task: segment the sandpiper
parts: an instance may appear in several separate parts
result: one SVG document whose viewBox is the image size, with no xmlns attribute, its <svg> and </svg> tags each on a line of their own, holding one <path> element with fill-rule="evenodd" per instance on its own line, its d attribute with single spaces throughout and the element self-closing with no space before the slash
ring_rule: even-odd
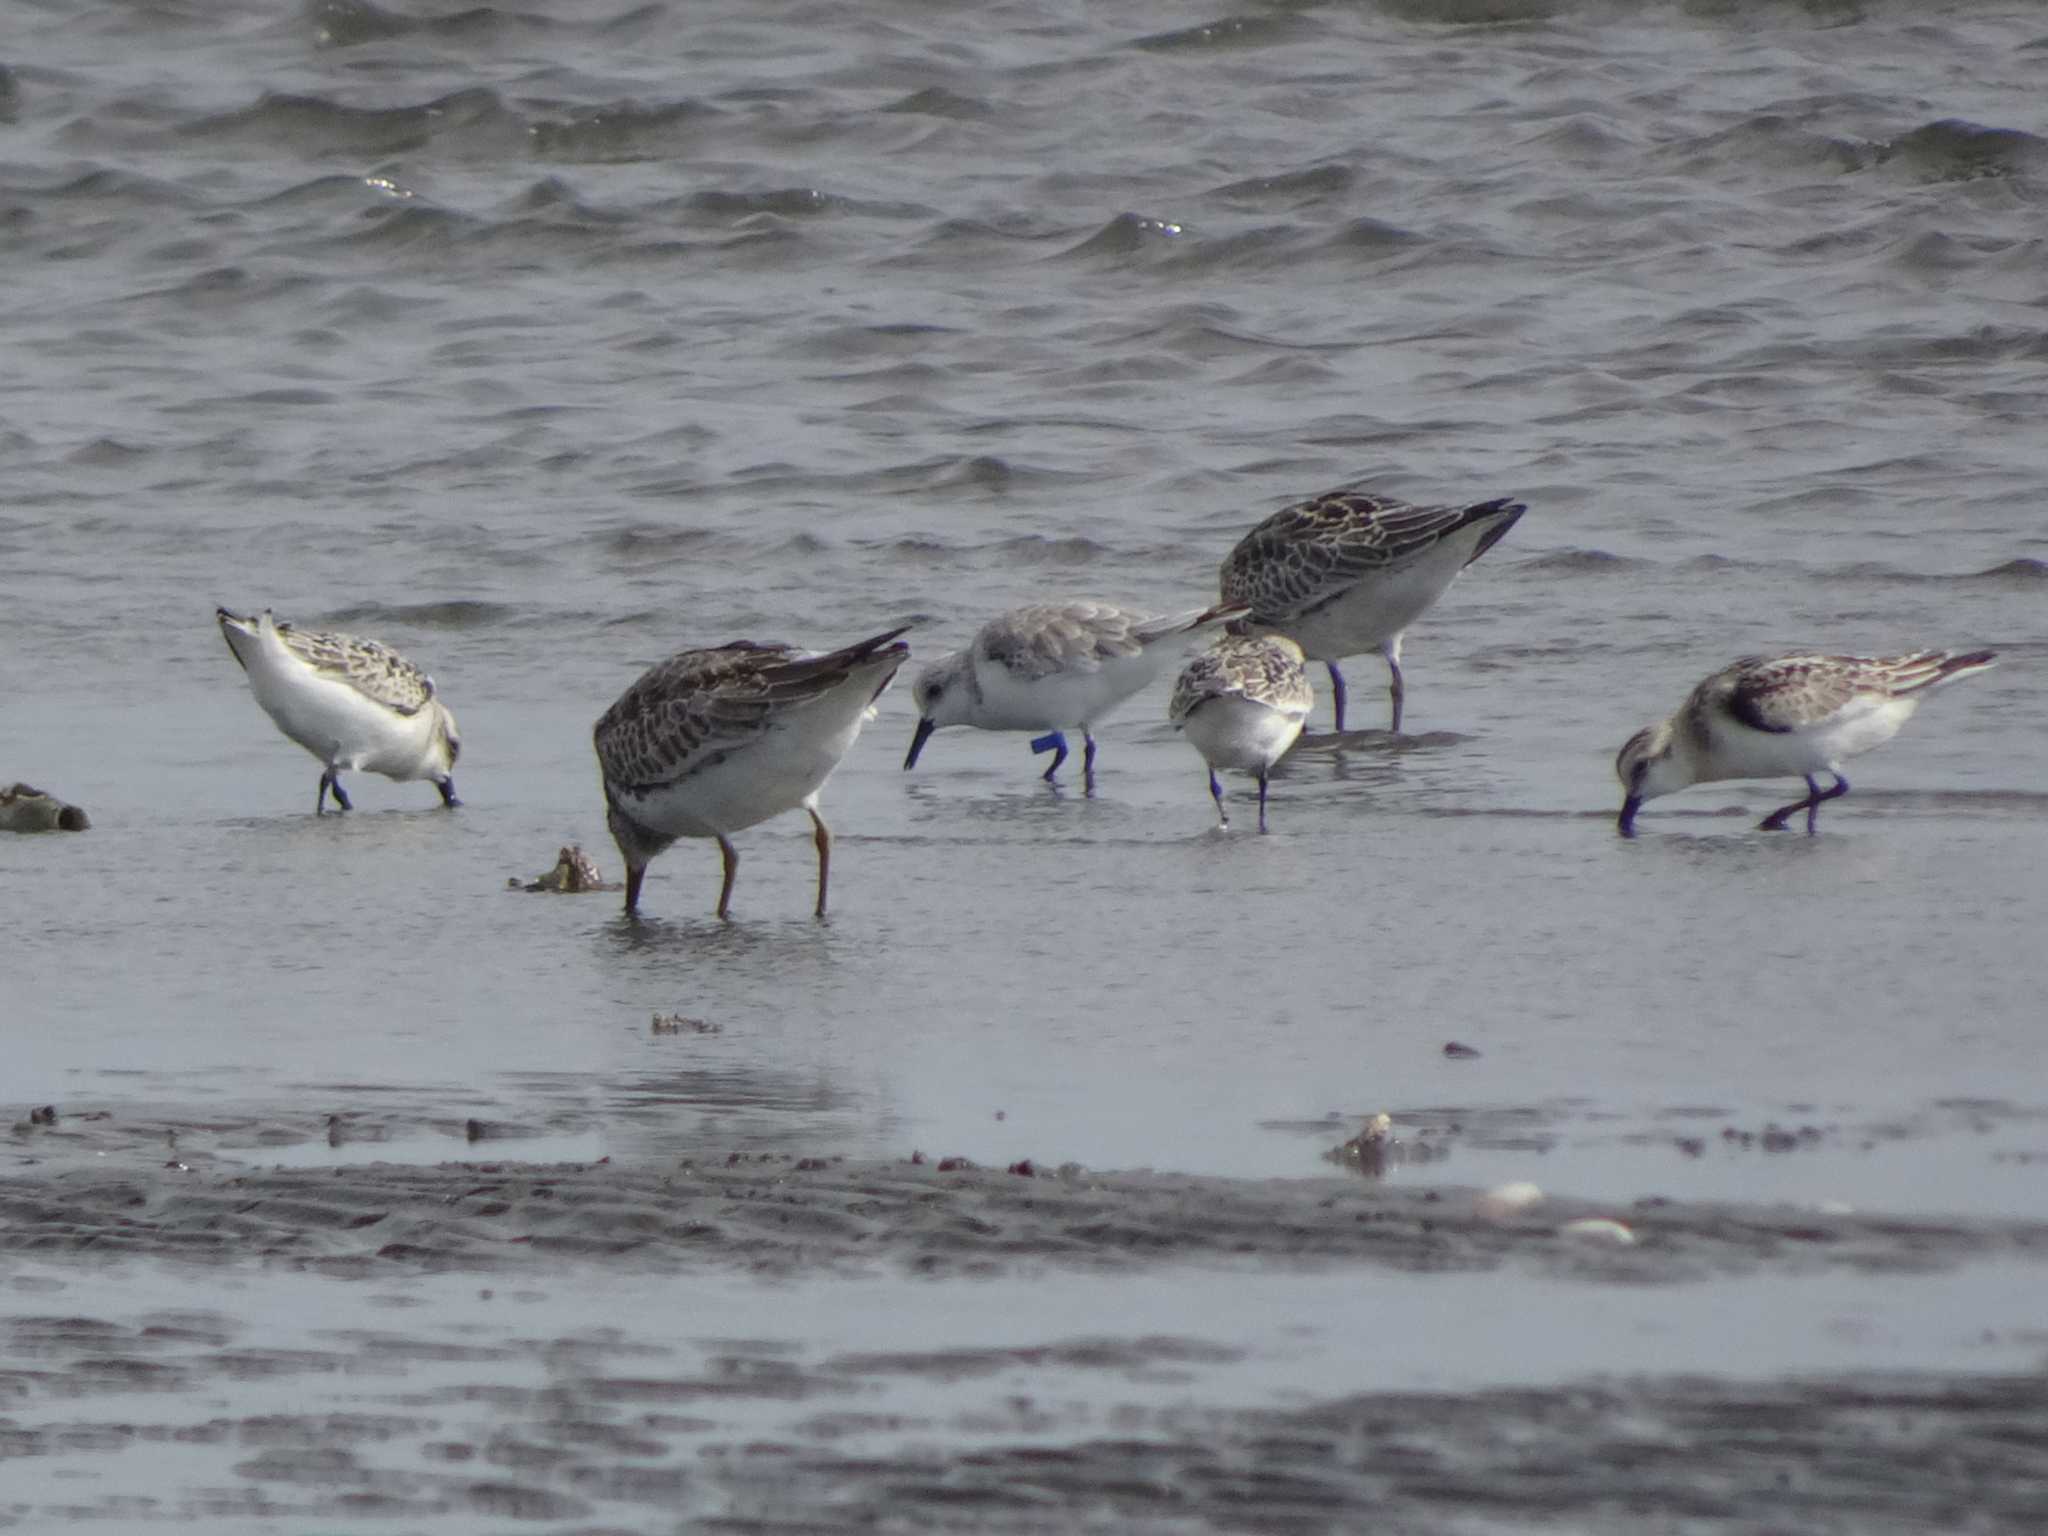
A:
<svg viewBox="0 0 2048 1536">
<path fill-rule="evenodd" d="M 907 657 L 906 624 L 824 655 L 747 641 L 679 653 L 647 670 L 604 714 L 593 731 L 611 830 L 626 864 L 625 910 L 635 912 L 647 863 L 681 837 L 716 839 L 723 859 L 723 879 L 715 915 L 727 919 L 739 857 L 728 835 L 801 805 L 812 818 L 818 863 L 816 916 L 825 914 L 832 834 L 817 808 L 819 791 L 855 741 L 875 702 Z"/>
<path fill-rule="evenodd" d="M 1302 648 L 1286 636 L 1270 634 L 1246 637 L 1227 635 L 1189 663 L 1180 675 L 1169 706 L 1169 717 L 1202 755 L 1209 768 L 1209 785 L 1223 829 L 1229 824 L 1217 768 L 1255 774 L 1259 787 L 1259 831 L 1266 832 L 1268 784 L 1272 769 L 1300 735 L 1313 703 Z"/>
<path fill-rule="evenodd" d="M 322 813 L 329 792 L 342 812 L 353 806 L 338 777 L 345 770 L 374 772 L 398 781 L 429 779 L 435 783 L 446 806 L 458 805 L 451 771 L 461 752 L 457 726 L 428 674 L 383 643 L 343 633 L 308 630 L 277 621 L 269 608 L 247 618 L 217 607 L 216 619 L 234 656 L 244 668 L 257 701 L 283 733 L 321 761 L 324 768 L 316 797 L 316 814 Z"/>
<path fill-rule="evenodd" d="M 1759 824 L 1760 830 L 1783 830 L 1789 817 L 1804 809 L 1808 834 L 1815 832 L 1818 806 L 1850 791 L 1839 762 L 1889 741 L 1913 714 L 1924 691 L 1993 666 L 1995 652 L 1933 650 L 1886 657 L 1813 654 L 1744 657 L 1700 682 L 1678 713 L 1633 735 L 1616 756 L 1616 771 L 1626 794 L 1617 825 L 1622 836 L 1633 836 L 1635 817 L 1645 801 L 1706 781 L 1798 775 L 1805 779 L 1808 796 L 1774 811 Z M 1825 770 L 1834 783 L 1824 792 L 1814 776 Z"/>
<path fill-rule="evenodd" d="M 1092 786 L 1097 750 L 1091 727 L 1158 676 L 1186 637 L 1247 613 L 1240 603 L 1156 618 L 1097 601 L 1081 600 L 1013 608 L 982 626 L 968 647 L 936 661 L 921 672 L 912 688 L 920 719 L 904 762 L 906 771 L 914 766 L 933 732 L 949 725 L 964 725 L 990 731 L 1044 731 L 1030 742 L 1031 752 L 1056 754 L 1042 777 L 1050 784 L 1069 753 L 1064 728 L 1079 726 L 1084 738 L 1084 781 Z"/>
<path fill-rule="evenodd" d="M 1524 503 L 1504 498 L 1470 505 L 1419 506 L 1356 490 L 1327 492 L 1278 511 L 1245 535 L 1221 566 L 1222 600 L 1250 605 L 1250 617 L 1238 630 L 1275 630 L 1294 638 L 1308 659 L 1325 663 L 1332 684 L 1337 732 L 1345 730 L 1346 692 L 1338 661 L 1371 649 L 1381 652 L 1390 668 L 1391 732 L 1400 733 L 1405 693 L 1400 658 L 1404 630 L 1440 598 L 1460 572 L 1498 543 L 1527 508 Z"/>
</svg>

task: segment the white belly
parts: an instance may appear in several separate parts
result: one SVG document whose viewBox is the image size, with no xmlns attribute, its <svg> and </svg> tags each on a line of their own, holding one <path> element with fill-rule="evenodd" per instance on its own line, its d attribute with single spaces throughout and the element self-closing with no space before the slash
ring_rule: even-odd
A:
<svg viewBox="0 0 2048 1536">
<path fill-rule="evenodd" d="M 346 683 L 326 678 L 288 656 L 280 660 L 252 656 L 248 671 L 255 698 L 284 734 L 322 762 L 338 769 L 379 773 L 400 781 L 431 775 L 436 718 L 432 705 L 406 717 L 370 700 Z"/>
<path fill-rule="evenodd" d="M 1402 633 L 1441 597 L 1462 569 L 1469 552 L 1468 542 L 1462 538 L 1444 542 L 1396 569 L 1367 577 L 1341 596 L 1310 613 L 1276 627 L 1297 641 L 1309 660 L 1331 661 L 1391 647 Z"/>
<path fill-rule="evenodd" d="M 1771 733 L 1740 729 L 1715 742 L 1710 779 L 1763 778 L 1834 771 L 1841 762 L 1890 740 L 1917 709 L 1918 700 L 1910 696 L 1851 704 L 1824 725 L 1803 731 Z"/>
<path fill-rule="evenodd" d="M 1172 650 L 1161 643 L 1144 652 L 1108 661 L 1092 670 L 1063 672 L 1032 680 L 1020 679 L 1003 667 L 977 660 L 976 674 L 982 698 L 973 723 L 987 730 L 1036 730 L 1092 726 L 1157 678 Z"/>
<path fill-rule="evenodd" d="M 619 806 L 635 821 L 668 837 L 710 838 L 730 834 L 812 802 L 859 735 L 868 701 L 859 687 L 844 690 L 777 717 L 766 733 L 681 781 L 642 792 L 614 789 Z"/>
<path fill-rule="evenodd" d="M 1306 715 L 1280 711 L 1248 699 L 1226 696 L 1208 699 L 1187 716 L 1182 727 L 1187 737 L 1213 768 L 1257 774 L 1268 773 L 1300 735 Z"/>
</svg>

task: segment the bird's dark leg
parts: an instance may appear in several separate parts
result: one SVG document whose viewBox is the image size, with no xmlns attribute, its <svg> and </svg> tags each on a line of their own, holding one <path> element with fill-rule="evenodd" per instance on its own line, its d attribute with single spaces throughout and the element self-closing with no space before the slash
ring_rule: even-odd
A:
<svg viewBox="0 0 2048 1536">
<path fill-rule="evenodd" d="M 340 811 L 352 810 L 352 802 L 339 781 L 337 769 L 330 765 L 322 775 L 319 791 L 316 795 L 316 815 L 323 813 L 326 794 L 331 793 Z"/>
<path fill-rule="evenodd" d="M 1083 730 L 1085 747 L 1084 754 L 1084 784 L 1087 790 L 1092 793 L 1094 786 L 1094 768 L 1097 752 L 1097 745 L 1088 728 L 1084 725 Z"/>
<path fill-rule="evenodd" d="M 719 835 L 717 839 L 723 862 L 723 881 L 715 915 L 724 920 L 729 920 L 729 904 L 735 881 L 738 862 L 738 856 L 735 848 L 725 836 Z"/>
<path fill-rule="evenodd" d="M 439 791 L 444 806 L 448 808 L 454 808 L 462 804 L 455 792 L 452 776 L 436 781 L 436 786 Z"/>
<path fill-rule="evenodd" d="M 814 840 L 818 857 L 818 881 L 817 898 L 814 915 L 820 918 L 825 916 L 832 836 L 830 829 L 814 807 L 807 807 L 814 824 Z"/>
<path fill-rule="evenodd" d="M 1847 782 L 1838 773 L 1833 775 L 1837 784 L 1824 794 L 1812 774 L 1804 776 L 1809 792 L 1807 797 L 1777 809 L 1758 825 L 1759 830 L 1784 830 L 1789 817 L 1803 809 L 1807 814 L 1807 830 L 1811 836 L 1816 830 L 1817 807 L 1824 800 L 1834 798 L 1847 791 Z"/>
<path fill-rule="evenodd" d="M 1224 803 L 1224 795 L 1222 787 L 1213 769 L 1211 769 L 1209 775 L 1209 788 L 1219 814 L 1219 827 L 1226 830 L 1229 825 L 1228 818 Z"/>
<path fill-rule="evenodd" d="M 1405 691 L 1403 675 L 1397 655 L 1390 653 L 1387 658 L 1390 671 L 1390 693 L 1391 705 L 1390 734 L 1400 734 Z"/>
<path fill-rule="evenodd" d="M 1816 828 L 1818 807 L 1820 803 L 1845 795 L 1850 787 L 1847 780 L 1837 771 L 1829 770 L 1836 783 L 1825 792 L 1814 791 L 1807 808 L 1807 828 L 1809 835 L 1814 835 Z M 1813 780 L 1808 777 L 1809 786 L 1813 786 Z"/>
<path fill-rule="evenodd" d="M 628 862 L 626 870 L 625 895 L 625 911 L 629 914 L 636 914 L 646 865 Z"/>
<path fill-rule="evenodd" d="M 1336 661 L 1328 661 L 1326 665 L 1332 688 L 1335 714 L 1335 729 L 1338 734 L 1343 734 L 1346 708 L 1346 692 L 1344 683 Z"/>
<path fill-rule="evenodd" d="M 1035 755 L 1050 750 L 1055 752 L 1053 762 L 1043 775 L 1044 780 L 1049 783 L 1053 782 L 1055 775 L 1068 756 L 1068 747 L 1063 733 L 1056 730 L 1031 740 L 1030 749 Z"/>
<path fill-rule="evenodd" d="M 1262 835 L 1268 831 L 1267 820 L 1268 775 L 1262 771 L 1259 775 L 1259 830 Z"/>
</svg>

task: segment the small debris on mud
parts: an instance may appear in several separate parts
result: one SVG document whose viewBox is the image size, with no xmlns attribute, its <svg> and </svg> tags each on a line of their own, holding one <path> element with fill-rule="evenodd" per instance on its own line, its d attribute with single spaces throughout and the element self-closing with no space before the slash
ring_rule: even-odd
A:
<svg viewBox="0 0 2048 1536">
<path fill-rule="evenodd" d="M 531 892 L 550 892 L 571 894 L 622 889 L 618 884 L 605 882 L 597 865 L 582 849 L 579 843 L 560 848 L 557 861 L 553 868 L 535 880 L 523 882 L 516 877 L 508 878 L 507 888 Z"/>
<path fill-rule="evenodd" d="M 651 1018 L 651 1033 L 658 1035 L 688 1034 L 722 1034 L 722 1025 L 702 1019 L 675 1013 L 665 1015 L 656 1013 Z"/>
</svg>

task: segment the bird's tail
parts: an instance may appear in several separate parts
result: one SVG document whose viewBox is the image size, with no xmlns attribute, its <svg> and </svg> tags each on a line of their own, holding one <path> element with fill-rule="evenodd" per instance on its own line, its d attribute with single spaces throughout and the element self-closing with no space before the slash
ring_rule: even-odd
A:
<svg viewBox="0 0 2048 1536">
<path fill-rule="evenodd" d="M 1252 610 L 1248 603 L 1224 602 L 1203 610 L 1191 610 L 1147 621 L 1136 626 L 1134 632 L 1141 643 L 1148 644 L 1156 640 L 1176 635 L 1189 634 L 1246 617 Z"/>
<path fill-rule="evenodd" d="M 1466 507 L 1462 519 L 1463 526 L 1485 523 L 1487 525 L 1464 564 L 1469 565 L 1485 555 L 1514 525 L 1527 509 L 1526 504 L 1507 497 Z"/>
<path fill-rule="evenodd" d="M 1927 690 L 1995 666 L 1996 651 L 1980 650 L 1957 654 L 1943 649 L 1899 657 L 1892 660 L 1895 693 L 1908 694 Z"/>
</svg>

